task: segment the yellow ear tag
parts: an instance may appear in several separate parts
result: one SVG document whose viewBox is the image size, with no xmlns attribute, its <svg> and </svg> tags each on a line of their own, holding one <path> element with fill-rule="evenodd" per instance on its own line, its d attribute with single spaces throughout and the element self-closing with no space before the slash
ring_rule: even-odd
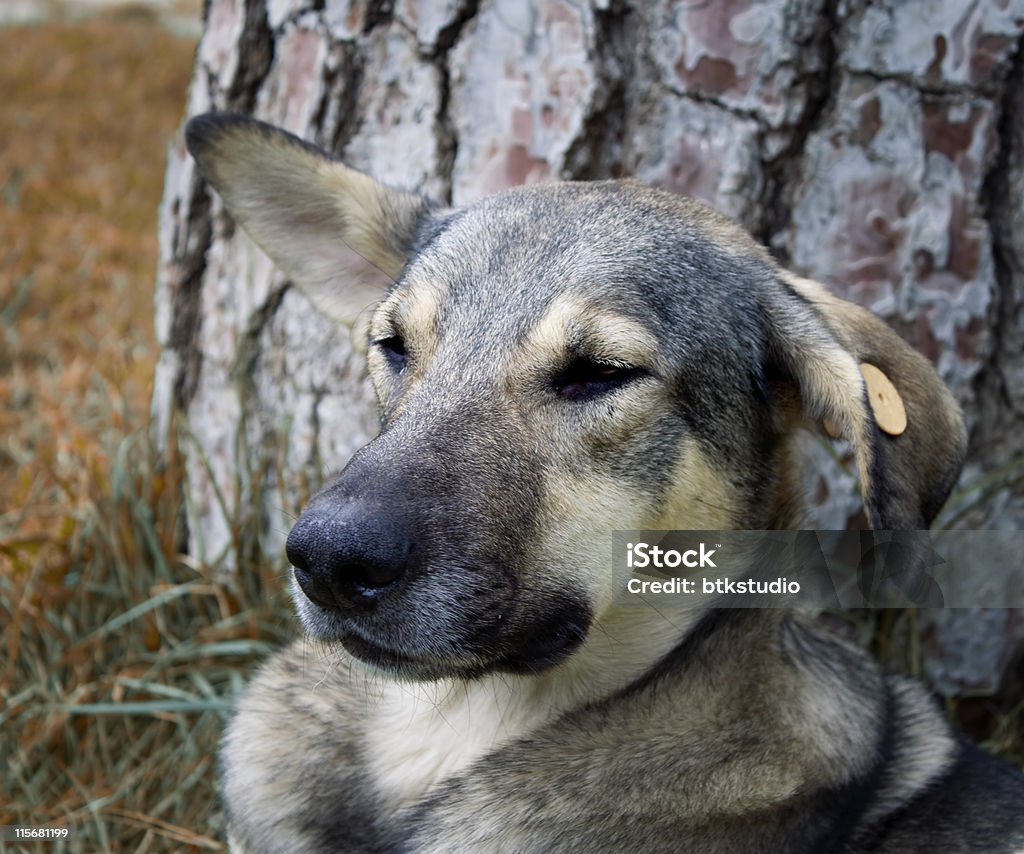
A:
<svg viewBox="0 0 1024 854">
<path fill-rule="evenodd" d="M 874 365 L 867 363 L 860 363 L 860 370 L 867 386 L 868 397 L 876 422 L 881 430 L 892 436 L 899 436 L 906 430 L 907 418 L 905 408 L 898 392 L 886 375 Z"/>
</svg>

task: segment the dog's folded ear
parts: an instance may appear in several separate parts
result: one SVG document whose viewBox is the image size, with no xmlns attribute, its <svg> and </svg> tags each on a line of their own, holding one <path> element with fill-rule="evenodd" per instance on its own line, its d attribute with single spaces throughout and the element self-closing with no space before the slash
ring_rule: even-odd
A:
<svg viewBox="0 0 1024 854">
<path fill-rule="evenodd" d="M 959 475 L 966 450 L 966 433 L 959 407 L 931 364 L 879 319 L 862 308 L 831 295 L 819 283 L 784 273 L 780 274 L 781 294 L 766 307 L 771 319 L 774 356 L 798 387 L 804 417 L 830 425 L 829 429 L 851 442 L 859 472 L 866 511 L 872 528 L 883 530 L 925 529 L 938 513 Z"/>
<path fill-rule="evenodd" d="M 186 144 L 204 178 L 219 192 L 229 213 L 317 308 L 333 319 L 352 326 L 364 310 L 379 301 L 401 271 L 413 247 L 419 227 L 431 209 L 431 203 L 417 194 L 389 188 L 333 159 L 315 147 L 286 132 L 247 117 L 223 113 L 208 113 L 192 119 L 186 127 Z"/>
</svg>

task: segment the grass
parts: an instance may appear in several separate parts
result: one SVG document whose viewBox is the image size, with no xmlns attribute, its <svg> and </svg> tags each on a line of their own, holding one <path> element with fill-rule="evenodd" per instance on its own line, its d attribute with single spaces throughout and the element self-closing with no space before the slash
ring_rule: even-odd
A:
<svg viewBox="0 0 1024 854">
<path fill-rule="evenodd" d="M 5 654 L 0 660 L 0 762 L 0 824 L 71 825 L 76 832 L 72 843 L 44 845 L 47 851 L 222 851 L 223 821 L 214 788 L 216 744 L 229 706 L 255 661 L 289 632 L 291 614 L 279 595 L 278 571 L 255 562 L 232 582 L 178 555 L 180 465 L 173 447 L 161 458 L 147 433 L 151 379 L 157 353 L 153 331 L 153 283 L 157 260 L 156 217 L 168 142 L 181 119 L 195 45 L 163 32 L 151 18 L 134 14 L 93 18 L 75 26 L 58 23 L 0 30 L 0 281 L 0 626 Z"/>
<path fill-rule="evenodd" d="M 158 455 L 148 434 L 151 379 L 157 352 L 152 329 L 156 210 L 162 187 L 166 144 L 181 119 L 194 45 L 163 32 L 152 20 L 136 14 L 0 31 L 0 402 L 0 632 L 5 653 L 0 660 L 0 824 L 71 825 L 77 833 L 72 843 L 35 846 L 46 851 L 222 851 L 223 821 L 214 786 L 216 745 L 227 710 L 258 659 L 292 632 L 291 609 L 282 596 L 279 570 L 260 557 L 253 519 L 239 515 L 238 553 L 245 556 L 244 568 L 233 580 L 179 553 L 181 464 L 174 446 Z M 1024 764 L 1024 697 L 959 699 L 950 709 L 989 745 Z M 888 612 L 859 620 L 856 631 L 885 659 L 914 672 L 921 664 L 914 612 Z M 953 519 L 1022 474 L 1019 460 L 1006 475 L 981 482 L 952 501 L 947 512 Z"/>
</svg>

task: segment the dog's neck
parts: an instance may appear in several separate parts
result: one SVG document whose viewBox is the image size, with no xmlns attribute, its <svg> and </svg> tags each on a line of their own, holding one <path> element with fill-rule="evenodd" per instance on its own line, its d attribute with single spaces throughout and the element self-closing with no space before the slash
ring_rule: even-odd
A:
<svg viewBox="0 0 1024 854">
<path fill-rule="evenodd" d="M 609 611 L 593 625 L 584 645 L 567 662 L 533 677 L 497 673 L 470 680 L 444 680 L 422 683 L 382 681 L 380 675 L 367 677 L 375 700 L 367 711 L 374 724 L 367 732 L 367 754 L 382 795 L 396 811 L 422 797 L 433 785 L 469 766 L 476 759 L 510 741 L 526 735 L 562 715 L 622 691 L 648 673 L 677 647 L 700 619 L 700 611 L 681 610 L 665 614 L 650 608 L 620 608 Z"/>
</svg>

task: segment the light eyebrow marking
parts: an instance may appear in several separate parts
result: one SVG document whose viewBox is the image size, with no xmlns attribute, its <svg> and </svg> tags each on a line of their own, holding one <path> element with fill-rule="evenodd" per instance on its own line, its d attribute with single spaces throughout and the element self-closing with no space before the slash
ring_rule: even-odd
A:
<svg viewBox="0 0 1024 854">
<path fill-rule="evenodd" d="M 389 337 L 397 333 L 408 340 L 415 342 L 417 353 L 422 357 L 428 357 L 435 347 L 438 334 L 440 309 L 447 288 L 435 282 L 419 282 L 399 288 L 390 294 L 380 306 L 371 321 L 371 337 L 376 340 Z"/>
<path fill-rule="evenodd" d="M 371 347 L 368 356 L 370 373 L 379 392 L 388 399 L 389 418 L 393 418 L 402 412 L 405 400 L 420 384 L 427 367 L 432 361 L 438 346 L 442 302 L 447 293 L 447 286 L 432 280 L 421 279 L 413 282 L 405 282 L 385 298 L 372 317 L 370 325 L 370 340 L 377 343 L 391 338 L 401 338 L 403 354 L 401 392 L 386 365 L 386 358 L 378 347 Z"/>
<path fill-rule="evenodd" d="M 566 295 L 556 299 L 545 314 L 528 333 L 524 342 L 523 355 L 528 363 L 555 364 L 564 359 L 567 351 L 599 361 L 645 368 L 655 373 L 662 373 L 665 367 L 657 340 L 649 330 L 636 320 L 592 303 L 578 296 Z"/>
<path fill-rule="evenodd" d="M 391 294 L 382 304 L 378 306 L 370 321 L 370 336 L 373 341 L 388 337 L 393 334 L 397 318 L 397 298 Z"/>
</svg>

